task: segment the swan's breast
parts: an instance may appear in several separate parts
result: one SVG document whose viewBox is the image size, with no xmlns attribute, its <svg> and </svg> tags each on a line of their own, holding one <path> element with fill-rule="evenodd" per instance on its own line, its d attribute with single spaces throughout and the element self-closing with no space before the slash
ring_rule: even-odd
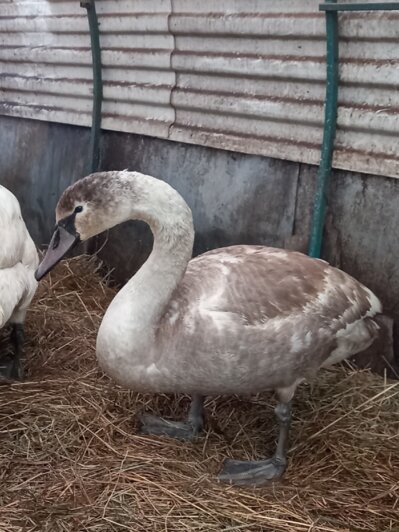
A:
<svg viewBox="0 0 399 532">
<path fill-rule="evenodd" d="M 33 270 L 38 266 L 38 255 L 36 249 L 23 220 L 18 200 L 10 191 L 0 185 L 0 232 L 2 240 L 0 254 L 0 269 L 12 267 L 19 262 L 22 262 Z"/>
</svg>

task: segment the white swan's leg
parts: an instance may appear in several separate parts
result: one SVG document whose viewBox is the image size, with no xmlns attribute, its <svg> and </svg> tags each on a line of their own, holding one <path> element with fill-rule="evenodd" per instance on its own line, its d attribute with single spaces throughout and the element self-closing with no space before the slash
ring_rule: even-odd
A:
<svg viewBox="0 0 399 532">
<path fill-rule="evenodd" d="M 11 378 L 19 380 L 23 378 L 23 372 L 22 363 L 21 359 L 23 355 L 23 349 L 25 337 L 24 336 L 24 327 L 22 323 L 12 323 L 13 330 L 12 328 L 11 338 L 14 344 L 14 353 L 13 364 L 11 370 Z"/>
<path fill-rule="evenodd" d="M 279 402 L 275 409 L 275 413 L 279 424 L 279 434 L 278 441 L 275 453 L 270 459 L 257 461 L 252 461 L 226 460 L 222 472 L 218 475 L 219 480 L 239 485 L 244 485 L 261 486 L 281 477 L 285 471 L 287 464 L 287 456 L 288 438 L 291 419 L 291 402 L 285 403 Z"/>
<path fill-rule="evenodd" d="M 11 340 L 14 346 L 14 354 L 6 357 L 0 361 L 0 377 L 9 380 L 9 379 L 18 380 L 22 379 L 23 375 L 21 360 L 23 354 L 24 334 L 23 323 L 13 323 L 12 325 Z"/>
<path fill-rule="evenodd" d="M 204 401 L 204 397 L 200 395 L 194 394 L 192 400 L 188 417 L 186 422 L 171 421 L 151 415 L 143 415 L 141 418 L 141 432 L 145 434 L 154 435 L 165 435 L 170 437 L 189 441 L 196 438 L 203 428 L 204 422 L 204 410 L 203 405 Z"/>
</svg>

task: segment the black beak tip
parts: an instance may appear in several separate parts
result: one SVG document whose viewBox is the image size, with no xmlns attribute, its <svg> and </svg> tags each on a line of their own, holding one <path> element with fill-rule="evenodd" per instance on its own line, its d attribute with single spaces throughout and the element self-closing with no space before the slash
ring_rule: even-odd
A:
<svg viewBox="0 0 399 532">
<path fill-rule="evenodd" d="M 45 267 L 42 262 L 41 262 L 35 271 L 34 274 L 35 279 L 39 282 L 40 281 L 44 278 L 51 269 L 51 267 Z"/>
<path fill-rule="evenodd" d="M 41 262 L 38 266 L 34 273 L 35 281 L 39 281 L 45 277 L 61 260 L 67 253 L 71 249 L 80 241 L 80 237 L 78 233 L 74 232 L 73 234 L 70 233 L 62 227 L 58 227 L 54 233 L 49 245 L 46 253 Z"/>
</svg>

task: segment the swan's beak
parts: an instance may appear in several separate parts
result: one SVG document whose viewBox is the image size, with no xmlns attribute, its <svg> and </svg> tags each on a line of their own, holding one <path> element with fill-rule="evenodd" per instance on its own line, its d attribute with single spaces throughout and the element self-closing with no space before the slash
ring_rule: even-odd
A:
<svg viewBox="0 0 399 532">
<path fill-rule="evenodd" d="M 79 234 L 77 233 L 72 234 L 62 227 L 63 226 L 58 225 L 55 230 L 52 237 L 46 253 L 43 259 L 35 272 L 35 277 L 37 281 L 40 281 L 67 253 L 70 250 L 79 242 L 80 238 Z"/>
</svg>

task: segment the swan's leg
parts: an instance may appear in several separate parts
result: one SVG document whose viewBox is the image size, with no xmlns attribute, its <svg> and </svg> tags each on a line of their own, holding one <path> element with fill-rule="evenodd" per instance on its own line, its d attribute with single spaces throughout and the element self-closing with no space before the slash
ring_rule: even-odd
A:
<svg viewBox="0 0 399 532">
<path fill-rule="evenodd" d="M 196 438 L 203 428 L 204 422 L 204 410 L 203 406 L 204 400 L 203 396 L 194 394 L 192 400 L 187 420 L 186 422 L 171 421 L 151 415 L 143 415 L 141 418 L 141 432 L 145 434 L 156 435 L 164 435 L 178 439 L 187 440 L 192 440 Z"/>
<path fill-rule="evenodd" d="M 14 344 L 14 353 L 13 364 L 11 370 L 11 378 L 16 379 L 22 379 L 23 375 L 22 361 L 24 341 L 25 340 L 24 333 L 24 329 L 23 324 L 19 323 L 15 323 L 11 326 L 13 327 L 11 335 L 11 338 Z"/>
<path fill-rule="evenodd" d="M 278 441 L 275 453 L 270 459 L 257 461 L 250 461 L 226 460 L 222 471 L 218 477 L 221 481 L 239 485 L 260 486 L 268 483 L 273 480 L 279 479 L 284 473 L 287 465 L 287 454 L 289 430 L 291 421 L 291 400 L 282 402 L 281 397 L 288 397 L 285 393 L 279 393 L 280 401 L 276 407 L 275 412 L 279 426 L 279 434 Z"/>
<path fill-rule="evenodd" d="M 23 375 L 21 360 L 23 354 L 24 334 L 23 325 L 20 323 L 13 323 L 12 325 L 11 340 L 14 346 L 14 352 L 13 356 L 6 356 L 0 363 L 0 376 L 5 379 L 10 380 L 10 379 L 17 380 L 22 379 Z"/>
</svg>

